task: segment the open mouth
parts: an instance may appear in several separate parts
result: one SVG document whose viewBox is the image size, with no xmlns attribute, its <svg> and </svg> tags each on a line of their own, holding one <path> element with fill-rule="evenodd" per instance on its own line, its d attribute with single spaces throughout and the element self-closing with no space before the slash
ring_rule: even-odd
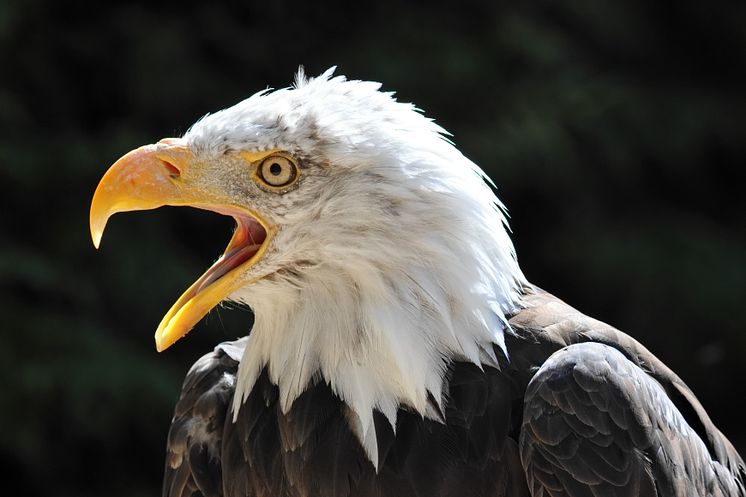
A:
<svg viewBox="0 0 746 497">
<path fill-rule="evenodd" d="M 277 228 L 252 207 L 236 202 L 232 195 L 221 193 L 220 189 L 212 187 L 206 191 L 198 173 L 202 165 L 182 139 L 164 139 L 153 145 L 146 145 L 126 154 L 114 163 L 104 175 L 96 188 L 91 204 L 89 223 L 94 246 L 98 248 L 106 225 L 112 215 L 121 212 L 155 209 L 164 206 L 186 206 L 207 210 L 231 217 L 236 221 L 236 229 L 224 252 L 217 261 L 184 292 L 161 320 L 155 335 L 156 350 L 163 351 L 189 332 L 209 311 L 243 287 L 257 281 L 262 276 L 253 274 L 254 266 L 262 259 L 272 240 Z M 249 159 L 241 155 L 242 160 L 257 161 L 271 152 L 264 151 Z M 243 201 L 250 202 L 252 198 L 242 198 Z"/>
<path fill-rule="evenodd" d="M 236 228 L 230 241 L 221 257 L 191 286 L 189 298 L 192 298 L 217 280 L 235 269 L 240 267 L 254 258 L 267 238 L 267 232 L 257 220 L 247 215 L 232 213 L 236 223 Z"/>
<path fill-rule="evenodd" d="M 197 205 L 192 206 L 233 217 L 236 222 L 236 228 L 230 241 L 221 257 L 196 281 L 180 297 L 163 318 L 156 332 L 156 348 L 160 351 L 168 347 L 189 332 L 193 326 L 212 309 L 243 285 L 247 284 L 242 275 L 262 258 L 272 236 L 273 230 L 258 215 L 250 214 L 245 210 L 223 206 Z"/>
</svg>

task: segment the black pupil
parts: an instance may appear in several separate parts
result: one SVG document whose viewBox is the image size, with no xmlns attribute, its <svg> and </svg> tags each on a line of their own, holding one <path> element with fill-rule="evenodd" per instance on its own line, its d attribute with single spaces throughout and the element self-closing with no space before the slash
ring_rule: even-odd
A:
<svg viewBox="0 0 746 497">
<path fill-rule="evenodd" d="M 281 174 L 282 170 L 282 166 L 280 164 L 276 163 L 272 163 L 270 166 L 269 170 L 270 172 L 273 176 L 277 176 Z"/>
</svg>

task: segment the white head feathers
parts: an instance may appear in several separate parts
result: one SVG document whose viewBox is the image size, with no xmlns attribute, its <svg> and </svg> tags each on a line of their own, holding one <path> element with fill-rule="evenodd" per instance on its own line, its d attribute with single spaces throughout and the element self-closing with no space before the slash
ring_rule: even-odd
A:
<svg viewBox="0 0 746 497">
<path fill-rule="evenodd" d="M 373 463 L 378 461 L 373 409 L 381 411 L 395 427 L 397 409 L 403 405 L 435 419 L 440 417 L 428 403 L 428 394 L 441 403 L 444 374 L 451 360 L 467 361 L 480 365 L 495 365 L 493 345 L 504 348 L 505 315 L 517 307 L 525 280 L 515 258 L 501 207 L 480 170 L 443 137 L 444 131 L 409 104 L 399 103 L 377 83 L 347 80 L 328 71 L 317 78 L 307 79 L 300 73 L 294 88 L 261 92 L 234 106 L 199 120 L 185 136 L 191 148 L 204 156 L 218 156 L 227 150 L 284 150 L 301 159 L 303 179 L 295 190 L 252 205 L 280 227 L 261 264 L 266 277 L 234 293 L 230 299 L 250 305 L 256 317 L 240 366 L 234 408 L 237 413 L 262 369 L 268 367 L 270 379 L 278 385 L 282 409 L 286 409 L 314 381 L 326 381 L 354 413 L 352 424 Z"/>
</svg>

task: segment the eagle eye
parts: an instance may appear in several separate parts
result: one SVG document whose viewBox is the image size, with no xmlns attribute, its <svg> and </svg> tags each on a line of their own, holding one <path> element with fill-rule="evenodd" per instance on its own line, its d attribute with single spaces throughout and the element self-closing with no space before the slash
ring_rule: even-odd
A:
<svg viewBox="0 0 746 497">
<path fill-rule="evenodd" d="M 294 183 L 299 178 L 299 168 L 293 159 L 284 155 L 274 154 L 261 160 L 257 168 L 256 175 L 263 185 L 273 189 L 282 188 L 286 188 Z"/>
</svg>

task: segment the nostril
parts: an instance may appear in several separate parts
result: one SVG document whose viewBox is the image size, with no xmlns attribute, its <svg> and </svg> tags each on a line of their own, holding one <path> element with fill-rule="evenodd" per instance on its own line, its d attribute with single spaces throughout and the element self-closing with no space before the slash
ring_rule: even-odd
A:
<svg viewBox="0 0 746 497">
<path fill-rule="evenodd" d="M 181 173 L 179 169 L 176 166 L 169 162 L 165 160 L 161 159 L 161 161 L 164 166 L 168 171 L 169 175 L 172 179 L 177 179 L 180 177 Z"/>
</svg>

